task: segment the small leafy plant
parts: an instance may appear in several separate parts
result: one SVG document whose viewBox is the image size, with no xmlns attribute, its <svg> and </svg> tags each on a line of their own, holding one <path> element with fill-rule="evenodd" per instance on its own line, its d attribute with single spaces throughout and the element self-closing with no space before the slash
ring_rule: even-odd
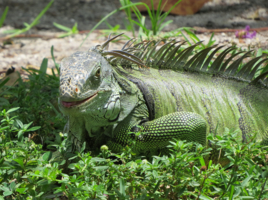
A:
<svg viewBox="0 0 268 200">
<path fill-rule="evenodd" d="M 1 125 L 0 146 L 1 151 L 0 158 L 0 199 L 43 199 L 63 197 L 70 199 L 143 199 L 262 199 L 267 197 L 268 191 L 267 183 L 268 175 L 268 169 L 265 163 L 268 149 L 262 149 L 256 144 L 254 139 L 245 144 L 235 140 L 235 133 L 228 130 L 224 135 L 215 137 L 211 134 L 208 139 L 217 144 L 218 151 L 224 149 L 224 154 L 229 160 L 229 164 L 222 167 L 218 164 L 213 164 L 211 160 L 206 164 L 204 158 L 210 155 L 211 148 L 207 149 L 201 145 L 182 141 L 173 141 L 170 145 L 170 154 L 154 156 L 148 158 L 136 156 L 131 147 L 127 145 L 121 154 L 115 154 L 110 151 L 107 146 L 102 146 L 100 154 L 94 156 L 89 152 L 84 152 L 85 143 L 79 152 L 72 158 L 72 162 L 66 166 L 66 161 L 56 161 L 52 152 L 43 150 L 43 146 L 35 144 L 33 140 L 20 132 L 26 133 L 37 131 L 41 127 L 30 127 L 31 124 L 23 124 L 14 114 L 18 107 L 7 111 L 3 110 L 0 114 Z M 66 135 L 62 135 L 62 140 L 56 149 L 61 152 L 65 146 Z M 15 137 L 11 138 L 9 133 L 16 133 Z"/>
<path fill-rule="evenodd" d="M 129 0 L 120 0 L 122 7 L 126 7 L 127 8 L 124 9 L 127 15 L 127 18 L 129 22 L 129 27 L 130 25 L 134 38 L 135 36 L 134 28 L 133 24 L 135 24 L 139 26 L 139 36 L 144 36 L 148 37 L 153 35 L 157 35 L 164 27 L 173 22 L 171 20 L 164 22 L 165 19 L 168 15 L 181 1 L 182 0 L 179 0 L 170 8 L 168 12 L 164 12 L 164 14 L 162 14 L 163 6 L 161 9 L 162 0 L 160 0 L 156 12 L 153 8 L 153 0 L 151 0 L 151 4 L 152 10 L 145 4 L 141 4 L 146 6 L 148 14 L 150 18 L 151 24 L 151 28 L 146 28 L 145 23 L 145 18 L 140 12 L 134 4 Z M 133 10 L 138 21 L 133 20 L 131 16 L 131 10 Z M 127 7 L 125 6 L 130 6 L 132 7 Z"/>
<path fill-rule="evenodd" d="M 53 25 L 60 29 L 64 31 L 66 31 L 66 33 L 60 35 L 57 37 L 63 38 L 61 37 L 65 37 L 79 33 L 78 29 L 77 28 L 77 24 L 76 22 L 72 28 L 71 28 L 61 25 L 55 22 L 54 21 Z"/>
<path fill-rule="evenodd" d="M 55 69 L 52 70 L 53 74 L 51 75 L 46 74 L 47 69 L 48 59 L 44 59 L 39 70 L 33 69 L 23 69 L 29 74 L 28 81 L 23 81 L 21 77 L 17 80 L 18 84 L 15 86 L 5 86 L 3 81 L 0 85 L 1 91 L 0 106 L 6 110 L 17 107 L 20 107 L 20 110 L 14 111 L 18 118 L 23 120 L 23 122 L 28 124 L 31 123 L 36 126 L 40 126 L 42 129 L 37 130 L 35 135 L 33 136 L 35 141 L 39 143 L 45 144 L 49 144 L 49 141 L 53 140 L 58 136 L 58 132 L 62 131 L 65 121 L 58 109 L 57 101 L 58 95 L 59 81 L 58 72 L 59 74 L 59 69 L 58 65 L 55 61 L 52 46 L 51 50 L 52 58 L 55 64 Z"/>
<path fill-rule="evenodd" d="M 119 11 L 123 10 L 126 12 L 128 21 L 129 21 L 129 25 L 126 27 L 131 30 L 133 34 L 135 34 L 133 25 L 135 24 L 139 26 L 139 36 L 144 36 L 148 37 L 153 35 L 157 35 L 165 26 L 172 22 L 172 20 L 170 20 L 166 22 L 164 22 L 165 19 L 174 7 L 179 4 L 181 0 L 179 0 L 171 7 L 169 11 L 164 13 L 165 14 L 161 14 L 162 10 L 161 5 L 162 1 L 160 1 L 158 7 L 157 11 L 151 10 L 148 6 L 147 4 L 139 2 L 140 3 L 133 3 L 129 0 L 120 0 L 120 2 L 122 6 L 118 9 L 113 11 L 104 17 L 92 28 L 83 41 L 80 46 L 82 46 L 84 42 L 91 33 L 93 31 L 102 23 L 106 21 L 107 18 Z M 145 17 L 141 15 L 139 11 L 136 7 L 137 5 L 141 5 L 145 6 L 148 12 L 151 22 L 151 28 L 147 28 L 145 25 Z M 131 16 L 131 9 L 134 12 L 138 20 L 138 21 L 133 20 Z M 153 1 L 151 0 L 152 5 Z M 178 29 L 178 31 L 180 30 L 182 29 Z"/>
</svg>

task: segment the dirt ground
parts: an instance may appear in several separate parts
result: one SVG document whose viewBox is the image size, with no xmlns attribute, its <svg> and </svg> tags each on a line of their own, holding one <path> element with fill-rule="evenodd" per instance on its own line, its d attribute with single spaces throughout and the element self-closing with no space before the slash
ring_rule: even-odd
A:
<svg viewBox="0 0 268 200">
<path fill-rule="evenodd" d="M 56 0 L 46 14 L 41 18 L 40 23 L 33 28 L 28 32 L 20 37 L 14 38 L 8 43 L 4 45 L 3 39 L 6 35 L 2 33 L 6 30 L 17 28 L 23 28 L 23 22 L 31 23 L 33 19 L 37 16 L 50 0 L 0 0 L 0 17 L 5 7 L 9 5 L 9 11 L 3 27 L 0 30 L 0 72 L 3 72 L 12 66 L 19 72 L 22 67 L 39 67 L 44 57 L 49 58 L 49 67 L 53 67 L 54 65 L 51 59 L 50 50 L 51 46 L 54 45 L 54 54 L 58 63 L 63 58 L 78 50 L 85 51 L 90 47 L 104 41 L 105 35 L 102 30 L 107 29 L 107 25 L 104 23 L 88 37 L 84 44 L 79 49 L 79 47 L 86 35 L 81 33 L 73 36 L 62 38 L 56 38 L 62 32 L 53 25 L 53 22 L 69 27 L 72 27 L 76 21 L 80 31 L 90 30 L 100 19 L 112 11 L 120 7 L 119 0 Z M 168 16 L 167 20 L 173 19 L 173 23 L 167 26 L 163 31 L 171 31 L 181 27 L 196 27 L 195 32 L 204 43 L 208 41 L 212 31 L 215 32 L 214 38 L 218 44 L 230 45 L 235 42 L 238 46 L 257 48 L 268 49 L 268 0 L 213 0 L 207 3 L 197 14 L 186 16 L 178 16 L 172 15 Z M 246 25 L 250 25 L 250 27 L 257 31 L 257 36 L 252 39 L 237 39 L 235 36 L 235 29 L 244 29 Z M 121 29 L 124 29 L 124 24 L 127 23 L 125 13 L 120 11 L 106 21 L 112 26 L 119 24 Z M 111 46 L 110 48 L 119 48 L 124 43 L 120 42 Z M 146 22 L 149 27 L 149 19 Z M 130 37 L 131 33 L 126 32 Z M 178 37 L 179 40 L 183 39 Z"/>
</svg>

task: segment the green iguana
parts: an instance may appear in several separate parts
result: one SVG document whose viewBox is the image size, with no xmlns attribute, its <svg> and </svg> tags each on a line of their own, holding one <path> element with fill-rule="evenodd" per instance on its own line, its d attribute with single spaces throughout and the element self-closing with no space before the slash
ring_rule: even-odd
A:
<svg viewBox="0 0 268 200">
<path fill-rule="evenodd" d="M 246 141 L 250 138 L 251 134 L 258 133 L 258 138 L 263 138 L 262 143 L 268 144 L 268 85 L 267 72 L 263 72 L 256 77 L 260 65 L 268 60 L 256 57 L 242 66 L 241 62 L 251 52 L 230 54 L 236 47 L 228 47 L 219 54 L 215 54 L 224 46 L 212 46 L 193 54 L 195 48 L 199 43 L 180 50 L 182 43 L 172 40 L 163 44 L 163 41 L 144 41 L 136 44 L 132 39 L 126 42 L 121 50 L 108 50 L 109 43 L 122 34 L 109 39 L 101 45 L 97 45 L 86 52 L 77 52 L 66 58 L 61 62 L 60 73 L 60 92 L 59 103 L 60 109 L 64 115 L 68 116 L 68 122 L 63 130 L 69 134 L 69 142 L 72 146 L 71 151 L 79 150 L 85 141 L 89 149 L 98 148 L 105 143 L 113 152 L 118 152 L 133 139 L 136 141 L 134 149 L 138 152 L 154 152 L 165 148 L 173 138 L 196 142 L 206 146 L 206 136 L 208 132 L 223 133 L 225 127 L 237 129 L 241 138 Z M 234 60 L 234 56 L 243 53 L 239 58 Z"/>
</svg>

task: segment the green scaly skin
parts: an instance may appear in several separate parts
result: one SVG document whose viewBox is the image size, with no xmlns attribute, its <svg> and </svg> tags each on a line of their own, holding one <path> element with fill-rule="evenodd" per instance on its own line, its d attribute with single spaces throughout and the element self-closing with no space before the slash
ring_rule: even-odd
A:
<svg viewBox="0 0 268 200">
<path fill-rule="evenodd" d="M 268 115 L 267 109 L 268 101 L 268 87 L 261 83 L 249 84 L 249 81 L 230 77 L 225 75 L 191 70 L 174 70 L 161 68 L 147 62 L 139 56 L 140 60 L 134 58 L 137 62 L 141 61 L 147 65 L 151 65 L 151 68 L 142 68 L 134 64 L 127 63 L 124 68 L 124 61 L 118 61 L 114 62 L 106 56 L 104 47 L 96 46 L 85 52 L 77 52 L 63 60 L 61 64 L 59 105 L 61 112 L 69 118 L 64 130 L 69 134 L 70 151 L 79 150 L 84 142 L 87 142 L 87 149 L 93 150 L 105 144 L 114 152 L 119 152 L 134 139 L 136 143 L 134 148 L 138 153 L 157 152 L 169 145 L 169 140 L 178 139 L 196 142 L 206 146 L 206 136 L 208 132 L 223 133 L 225 127 L 231 128 L 238 131 L 238 136 L 246 142 L 257 131 L 259 139 L 263 139 L 263 143 L 267 145 Z M 183 60 L 169 62 L 169 57 L 163 58 L 159 65 L 180 65 Z M 153 58 L 160 57 L 161 52 Z"/>
</svg>

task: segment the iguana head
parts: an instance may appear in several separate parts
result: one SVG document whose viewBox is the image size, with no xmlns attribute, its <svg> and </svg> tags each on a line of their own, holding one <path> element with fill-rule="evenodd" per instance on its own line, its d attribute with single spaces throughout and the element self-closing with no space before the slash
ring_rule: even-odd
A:
<svg viewBox="0 0 268 200">
<path fill-rule="evenodd" d="M 98 96 L 100 92 L 109 91 L 109 86 L 112 81 L 111 79 L 112 69 L 108 62 L 100 53 L 90 50 L 87 52 L 77 52 L 66 58 L 61 62 L 60 73 L 60 103 L 62 108 L 69 109 L 76 107 L 80 107 L 86 104 L 91 101 Z"/>
<path fill-rule="evenodd" d="M 77 52 L 62 60 L 60 68 L 60 88 L 59 107 L 64 114 L 70 114 L 85 112 L 89 109 L 92 114 L 102 112 L 103 108 L 112 109 L 108 115 L 106 109 L 106 115 L 111 118 L 116 114 L 111 112 L 119 111 L 120 101 L 119 96 L 120 88 L 116 86 L 116 81 L 113 75 L 113 69 L 110 61 L 112 58 L 119 57 L 144 65 L 136 57 L 126 52 L 117 50 L 111 51 L 106 50 L 109 42 L 122 34 L 119 35 L 107 40 L 104 44 L 95 46 L 86 52 Z M 111 57 L 107 57 L 108 54 Z"/>
</svg>

